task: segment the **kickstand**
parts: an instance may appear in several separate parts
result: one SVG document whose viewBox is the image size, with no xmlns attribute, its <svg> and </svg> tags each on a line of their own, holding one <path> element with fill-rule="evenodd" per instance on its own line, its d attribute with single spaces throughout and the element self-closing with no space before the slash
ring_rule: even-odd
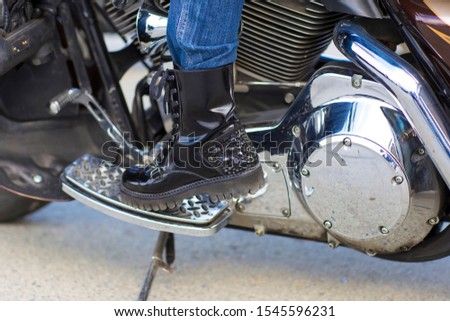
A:
<svg viewBox="0 0 450 321">
<path fill-rule="evenodd" d="M 161 268 L 169 272 L 173 271 L 171 267 L 175 259 L 175 249 L 174 236 L 172 233 L 164 232 L 160 232 L 152 257 L 152 258 L 145 280 L 138 298 L 137 301 L 147 301 L 152 284 L 154 278 L 158 269 Z M 165 254 L 165 259 L 164 261 L 163 254 Z"/>
</svg>

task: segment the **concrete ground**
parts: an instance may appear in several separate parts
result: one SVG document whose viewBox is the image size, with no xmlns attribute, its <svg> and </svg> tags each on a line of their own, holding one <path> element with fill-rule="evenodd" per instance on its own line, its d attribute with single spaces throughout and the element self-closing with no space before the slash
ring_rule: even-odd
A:
<svg viewBox="0 0 450 321">
<path fill-rule="evenodd" d="M 176 240 L 177 255 L 174 272 L 170 274 L 160 270 L 151 293 L 152 300 L 450 300 L 450 258 L 428 263 L 406 264 L 385 261 L 367 256 L 345 248 L 331 250 L 324 244 L 272 236 L 256 237 L 253 233 L 227 229 L 208 239 L 179 236 Z M 77 202 L 50 205 L 19 223 L 0 225 L 0 300 L 135 300 L 145 276 L 157 233 L 107 217 Z"/>
<path fill-rule="evenodd" d="M 150 299 L 157 300 L 450 300 L 450 258 L 428 263 L 406 264 L 384 261 L 344 248 L 331 250 L 324 244 L 272 236 L 256 237 L 253 233 L 227 229 L 208 239 L 176 236 L 177 254 L 174 273 L 170 274 L 160 271 L 156 278 Z M 139 292 L 147 270 L 157 233 L 107 217 L 77 202 L 50 205 L 19 222 L 0 226 L 0 300 L 134 300 Z M 123 81 L 127 93 L 132 93 L 135 82 L 142 74 L 142 70 L 138 68 L 131 71 Z"/>
</svg>

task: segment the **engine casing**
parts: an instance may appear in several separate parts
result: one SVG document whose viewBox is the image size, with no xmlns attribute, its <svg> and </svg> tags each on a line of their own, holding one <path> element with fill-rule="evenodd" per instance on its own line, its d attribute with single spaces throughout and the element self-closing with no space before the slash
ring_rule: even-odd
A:
<svg viewBox="0 0 450 321">
<path fill-rule="evenodd" d="M 303 202 L 313 217 L 328 230 L 330 244 L 342 243 L 372 255 L 406 251 L 421 242 L 429 233 L 438 219 L 442 202 L 440 178 L 416 133 L 399 109 L 396 101 L 383 86 L 355 73 L 349 76 L 349 69 L 344 68 L 321 73 L 311 82 L 311 105 L 302 123 L 298 124 L 300 136 L 294 140 L 290 155 L 291 179 Z"/>
</svg>

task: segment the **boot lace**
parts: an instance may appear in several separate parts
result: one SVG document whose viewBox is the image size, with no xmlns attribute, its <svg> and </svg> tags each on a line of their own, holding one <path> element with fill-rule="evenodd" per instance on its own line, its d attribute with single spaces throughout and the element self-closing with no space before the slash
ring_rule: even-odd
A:
<svg viewBox="0 0 450 321">
<path fill-rule="evenodd" d="M 155 100 L 157 100 L 161 97 L 164 89 L 164 101 L 165 111 L 167 115 L 170 114 L 172 115 L 173 123 L 173 128 L 171 133 L 171 137 L 169 140 L 173 142 L 177 136 L 180 125 L 180 115 L 179 104 L 177 95 L 178 93 L 177 89 L 175 85 L 175 77 L 172 70 L 158 70 L 153 77 L 150 84 L 150 97 Z"/>
<path fill-rule="evenodd" d="M 153 177 L 160 175 L 163 171 L 162 167 L 169 150 L 177 138 L 180 126 L 180 112 L 178 98 L 178 92 L 175 83 L 175 76 L 172 70 L 163 70 L 161 69 L 155 73 L 150 83 L 149 89 L 150 97 L 155 100 L 159 100 L 164 90 L 164 107 L 166 115 L 171 114 L 173 122 L 172 132 L 170 134 L 168 141 L 161 142 L 163 145 L 160 152 L 149 165 L 148 170 Z"/>
</svg>

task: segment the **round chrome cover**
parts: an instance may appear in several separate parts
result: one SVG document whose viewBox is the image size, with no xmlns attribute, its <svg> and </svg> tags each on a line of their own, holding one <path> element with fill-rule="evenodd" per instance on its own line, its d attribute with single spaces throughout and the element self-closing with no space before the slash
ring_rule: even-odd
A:
<svg viewBox="0 0 450 321">
<path fill-rule="evenodd" d="M 345 136 L 337 135 L 325 139 L 318 143 L 320 147 L 313 152 L 309 159 L 310 163 L 305 165 L 303 169 L 308 171 L 301 182 L 306 202 L 313 213 L 317 215 L 323 222 L 327 221 L 331 223 L 331 228 L 336 235 L 357 240 L 366 240 L 380 236 L 380 228 L 384 227 L 392 232 L 401 225 L 407 216 L 410 205 L 410 185 L 406 178 L 406 174 L 398 162 L 376 144 L 366 139 L 350 135 Z M 337 153 L 333 164 L 321 166 L 314 166 L 315 162 L 327 159 L 327 154 L 333 150 Z M 351 146 L 345 146 L 344 141 L 351 142 Z"/>
<path fill-rule="evenodd" d="M 362 77 L 336 74 L 324 74 L 316 78 L 311 85 L 311 97 L 312 105 L 304 123 L 298 124 L 302 134 L 294 140 L 293 148 L 290 154 L 291 178 L 301 197 L 313 217 L 328 230 L 329 238 L 335 242 L 339 242 L 371 254 L 392 253 L 407 250 L 421 242 L 431 230 L 432 226 L 427 222 L 430 218 L 438 216 L 441 206 L 440 180 L 432 163 L 410 124 L 396 106 L 396 102 L 390 97 L 382 86 L 369 80 L 364 80 L 356 86 L 354 80 Z"/>
</svg>

